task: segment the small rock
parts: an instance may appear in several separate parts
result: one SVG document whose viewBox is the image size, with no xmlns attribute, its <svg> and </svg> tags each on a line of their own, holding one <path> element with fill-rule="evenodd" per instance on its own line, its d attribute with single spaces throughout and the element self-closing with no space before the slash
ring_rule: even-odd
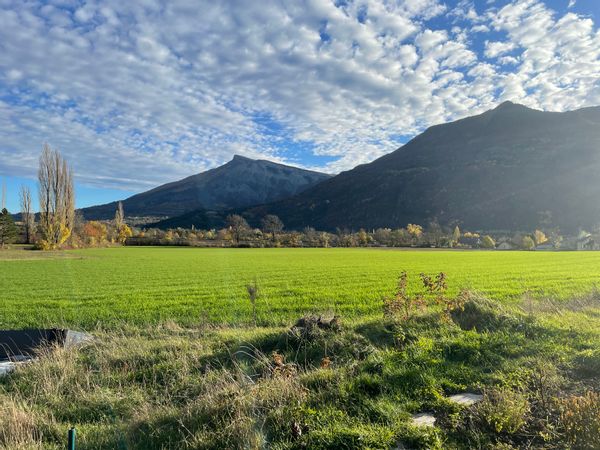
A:
<svg viewBox="0 0 600 450">
<path fill-rule="evenodd" d="M 0 361 L 0 376 L 6 375 L 15 370 L 18 365 L 21 365 L 33 360 L 31 357 L 22 355 L 17 355 L 10 360 L 4 360 Z"/>
<path fill-rule="evenodd" d="M 453 395 L 448 397 L 449 400 L 460 405 L 469 406 L 479 402 L 483 399 L 483 395 L 465 392 L 466 393 L 461 393 Z"/>
<path fill-rule="evenodd" d="M 412 421 L 413 425 L 417 426 L 421 426 L 432 427 L 435 425 L 436 419 L 434 416 L 428 413 L 419 413 L 412 416 Z"/>
<path fill-rule="evenodd" d="M 66 348 L 77 347 L 90 342 L 94 341 L 94 336 L 86 333 L 70 330 L 66 330 L 64 341 L 64 347 Z"/>
<path fill-rule="evenodd" d="M 10 361 L 5 361 L 7 362 L 0 362 L 0 376 L 3 376 L 11 372 L 15 369 L 16 364 Z"/>
</svg>

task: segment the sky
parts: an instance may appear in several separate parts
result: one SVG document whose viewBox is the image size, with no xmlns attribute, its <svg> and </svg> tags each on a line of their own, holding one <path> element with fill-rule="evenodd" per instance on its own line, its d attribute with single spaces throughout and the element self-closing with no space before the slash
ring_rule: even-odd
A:
<svg viewBox="0 0 600 450">
<path fill-rule="evenodd" d="M 7 185 L 9 210 L 18 211 L 18 187 L 26 183 L 34 192 L 38 158 L 44 141 L 60 151 L 75 170 L 78 207 L 114 200 L 224 164 L 237 154 L 335 173 L 373 160 L 396 149 L 429 126 L 480 113 L 508 99 L 541 110 L 562 111 L 600 104 L 600 0 L 278 0 L 244 1 L 155 0 L 53 1 L 0 0 L 0 176 Z"/>
</svg>

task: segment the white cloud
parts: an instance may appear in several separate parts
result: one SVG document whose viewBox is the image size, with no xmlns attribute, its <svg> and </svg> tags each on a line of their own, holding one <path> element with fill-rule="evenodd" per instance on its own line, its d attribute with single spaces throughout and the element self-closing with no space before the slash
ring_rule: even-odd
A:
<svg viewBox="0 0 600 450">
<path fill-rule="evenodd" d="M 500 61 L 516 64 L 514 72 L 505 76 L 503 84 L 505 98 L 512 95 L 530 105 L 545 109 L 562 110 L 600 104 L 600 84 L 597 75 L 600 71 L 600 34 L 591 19 L 568 13 L 561 17 L 538 0 L 520 0 L 506 6 L 489 16 L 492 24 L 497 30 L 508 33 L 508 41 L 523 51 L 515 60 Z"/>
<path fill-rule="evenodd" d="M 515 49 L 516 45 L 512 42 L 495 42 L 485 41 L 485 56 L 492 59 L 505 54 Z"/>
<path fill-rule="evenodd" d="M 474 25 L 470 30 L 471 32 L 476 33 L 487 33 L 491 30 L 490 29 L 487 25 Z"/>
<path fill-rule="evenodd" d="M 506 98 L 549 109 L 561 109 L 600 103 L 600 88 L 598 84 L 600 38 L 591 20 L 571 13 L 558 17 L 539 0 L 517 0 L 501 8 L 463 0 L 451 11 L 442 0 L 354 0 L 337 6 L 331 1 L 198 2 L 192 0 L 129 2 L 114 0 L 71 1 L 69 8 L 54 2 L 13 0 L 0 3 L 0 87 L 7 93 L 0 97 L 0 174 L 34 175 L 38 151 L 45 140 L 59 147 L 74 164 L 81 182 L 99 186 L 142 189 L 224 163 L 235 153 L 293 163 L 300 157 L 282 144 L 294 142 L 314 147 L 314 154 L 340 158 L 323 168 L 329 171 L 343 170 L 371 160 L 400 146 L 398 136 L 410 136 L 429 125 L 479 112 Z M 428 26 L 428 19 L 448 20 L 448 30 Z M 486 40 L 483 56 L 478 56 L 477 40 Z M 506 38 L 490 37 L 490 30 L 501 33 Z"/>
</svg>

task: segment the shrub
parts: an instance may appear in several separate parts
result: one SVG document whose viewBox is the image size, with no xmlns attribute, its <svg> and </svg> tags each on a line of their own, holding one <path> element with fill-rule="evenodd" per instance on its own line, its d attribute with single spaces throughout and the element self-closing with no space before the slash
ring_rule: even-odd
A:
<svg viewBox="0 0 600 450">
<path fill-rule="evenodd" d="M 404 270 L 399 276 L 396 291 L 393 296 L 384 298 L 383 303 L 383 307 L 384 317 L 391 319 L 401 318 L 402 320 L 406 321 L 415 315 L 418 311 L 426 308 L 426 303 L 425 298 L 421 295 L 412 296 L 408 295 L 407 291 L 408 275 Z"/>
<path fill-rule="evenodd" d="M 591 450 L 600 448 L 600 394 L 595 392 L 588 392 L 582 396 L 572 396 L 565 399 L 561 400 L 561 423 L 564 429 L 566 440 L 571 446 L 571 448 L 579 450 Z"/>
<path fill-rule="evenodd" d="M 100 244 L 106 240 L 107 236 L 107 230 L 106 226 L 102 223 L 97 221 L 88 221 L 84 226 L 83 234 L 91 245 Z"/>
<path fill-rule="evenodd" d="M 464 296 L 462 292 L 457 297 L 447 297 L 445 293 L 447 289 L 446 277 L 445 273 L 441 272 L 434 277 L 421 273 L 420 276 L 423 286 L 422 292 L 412 296 L 407 293 L 408 274 L 404 271 L 399 275 L 396 291 L 392 297 L 384 297 L 383 304 L 384 317 L 393 320 L 400 319 L 403 321 L 408 321 L 414 317 L 417 313 L 435 305 L 443 307 L 444 319 L 449 319 L 452 311 L 463 308 Z"/>
<path fill-rule="evenodd" d="M 481 247 L 485 249 L 494 249 L 496 245 L 495 241 L 494 240 L 491 236 L 487 235 L 486 235 L 482 238 L 481 243 Z"/>
<path fill-rule="evenodd" d="M 529 251 L 534 249 L 535 247 L 535 243 L 533 239 L 529 236 L 525 236 L 521 239 L 520 246 L 523 250 L 527 250 Z"/>
<path fill-rule="evenodd" d="M 475 409 L 475 423 L 484 427 L 494 433 L 511 434 L 517 433 L 526 423 L 526 415 L 529 411 L 529 403 L 525 395 L 520 392 L 504 388 L 489 390 L 485 395 L 483 400 L 479 403 Z"/>
</svg>

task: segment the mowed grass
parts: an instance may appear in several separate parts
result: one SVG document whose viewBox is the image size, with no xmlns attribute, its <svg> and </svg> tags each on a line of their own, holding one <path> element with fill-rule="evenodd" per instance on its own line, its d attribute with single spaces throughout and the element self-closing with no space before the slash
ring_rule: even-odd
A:
<svg viewBox="0 0 600 450">
<path fill-rule="evenodd" d="M 126 322 L 139 325 L 170 321 L 188 325 L 206 322 L 239 325 L 252 323 L 252 309 L 246 293 L 246 285 L 256 280 L 262 290 L 257 305 L 259 325 L 283 325 L 308 312 L 335 312 L 347 320 L 363 319 L 381 315 L 381 298 L 393 291 L 398 274 L 403 270 L 408 271 L 412 288 L 419 287 L 418 273 L 432 274 L 442 271 L 447 274 L 451 294 L 464 287 L 479 291 L 490 298 L 507 302 L 519 302 L 526 291 L 535 297 L 565 298 L 590 291 L 600 279 L 600 252 L 503 252 L 371 249 L 215 249 L 122 247 L 118 248 L 77 250 L 46 254 L 24 250 L 0 251 L 0 328 L 20 327 L 59 326 L 90 328 L 99 326 L 114 327 Z"/>
</svg>

